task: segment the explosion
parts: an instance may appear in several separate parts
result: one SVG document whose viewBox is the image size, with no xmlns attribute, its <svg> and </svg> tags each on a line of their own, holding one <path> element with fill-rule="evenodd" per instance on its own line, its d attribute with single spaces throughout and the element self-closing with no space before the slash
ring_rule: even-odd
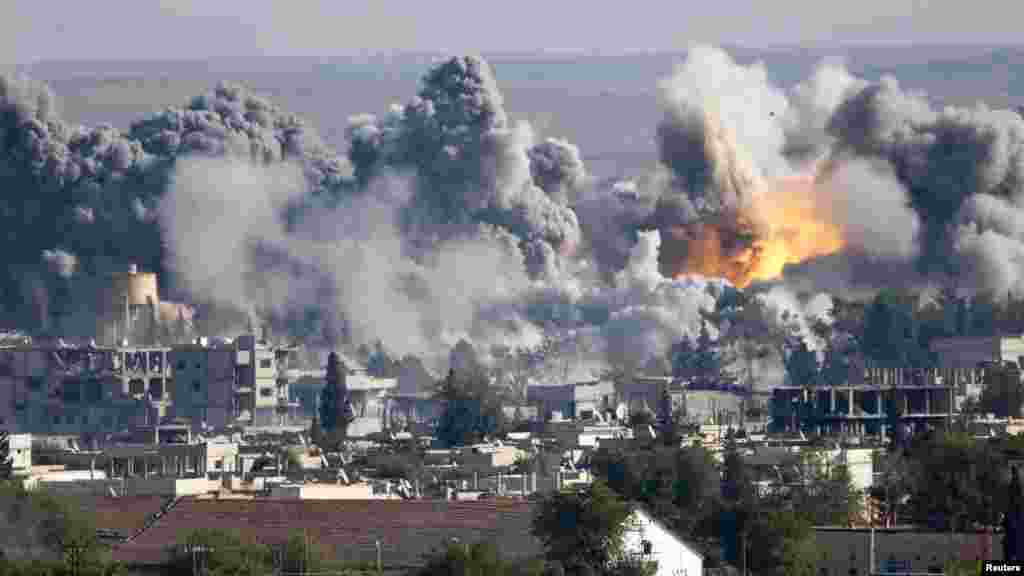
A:
<svg viewBox="0 0 1024 576">
<path fill-rule="evenodd" d="M 800 263 L 813 258 L 840 252 L 846 245 L 842 228 L 833 218 L 831 203 L 820 182 L 811 173 L 787 177 L 759 186 L 735 213 L 715 221 L 702 221 L 686 226 L 675 226 L 668 230 L 669 242 L 680 242 L 685 244 L 681 268 L 674 271 L 674 276 L 693 274 L 725 278 L 738 287 L 745 287 L 755 280 L 771 280 L 781 276 L 786 265 Z M 672 248 L 666 248 L 669 255 Z"/>
<path fill-rule="evenodd" d="M 843 249 L 845 244 L 841 228 L 831 217 L 831 208 L 813 176 L 802 175 L 781 179 L 769 189 L 754 195 L 750 217 L 756 221 L 759 233 L 750 256 L 750 267 L 746 277 L 734 279 L 738 286 L 744 286 L 755 280 L 766 280 L 780 277 L 786 264 L 796 264 L 815 257 L 836 253 Z"/>
</svg>

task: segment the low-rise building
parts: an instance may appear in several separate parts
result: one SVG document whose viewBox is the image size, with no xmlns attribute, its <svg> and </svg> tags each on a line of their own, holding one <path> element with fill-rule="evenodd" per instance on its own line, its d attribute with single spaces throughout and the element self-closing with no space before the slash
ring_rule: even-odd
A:
<svg viewBox="0 0 1024 576">
<path fill-rule="evenodd" d="M 555 414 L 560 414 L 563 418 L 587 420 L 600 419 L 614 409 L 616 402 L 616 393 L 614 383 L 608 380 L 593 380 L 556 386 L 530 386 L 527 390 L 527 403 L 537 407 L 540 418 L 544 421 L 551 420 Z"/>
<path fill-rule="evenodd" d="M 30 472 L 32 465 L 32 439 L 30 434 L 10 434 L 0 428 L 0 470 L 9 467 L 10 474 L 14 476 L 24 476 Z"/>
</svg>

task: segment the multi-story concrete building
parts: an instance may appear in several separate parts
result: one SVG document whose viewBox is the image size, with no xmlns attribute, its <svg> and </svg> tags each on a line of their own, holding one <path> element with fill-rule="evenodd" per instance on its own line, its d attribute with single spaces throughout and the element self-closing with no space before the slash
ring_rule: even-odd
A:
<svg viewBox="0 0 1024 576">
<path fill-rule="evenodd" d="M 76 348 L 53 345 L 0 350 L 0 421 L 20 431 L 44 434 L 112 432 L 130 427 L 152 423 L 165 416 L 170 400 L 166 392 L 170 373 L 166 360 L 167 348 Z"/>
<path fill-rule="evenodd" d="M 0 350 L 0 425 L 22 432 L 44 434 L 103 435 L 137 427 L 155 425 L 169 418 L 186 419 L 196 426 L 220 427 L 237 424 L 258 426 L 279 425 L 287 422 L 298 405 L 289 401 L 287 368 L 291 350 L 273 348 L 250 337 L 242 337 L 237 344 L 223 343 L 211 345 L 202 339 L 193 344 L 170 347 L 123 347 L 113 348 L 49 346 L 38 345 Z"/>
<path fill-rule="evenodd" d="M 938 339 L 932 342 L 931 349 L 937 356 L 938 366 L 946 380 L 957 387 L 957 396 L 975 398 L 979 396 L 984 385 L 986 368 L 992 366 L 1003 366 L 1007 363 L 1013 363 L 1017 368 L 1024 369 L 1024 336 L 997 336 L 995 337 L 963 337 Z"/>
<path fill-rule="evenodd" d="M 852 371 L 849 381 L 842 386 L 814 387 L 789 386 L 776 388 L 773 392 L 772 412 L 775 429 L 792 430 L 808 418 L 813 419 L 818 430 L 824 433 L 847 433 L 857 435 L 876 435 L 886 431 L 891 411 L 895 411 L 909 429 L 946 425 L 959 413 L 963 402 L 969 398 L 977 399 L 985 385 L 994 378 L 1007 376 L 1004 367 L 1024 368 L 1024 337 L 995 336 L 991 337 L 962 337 L 937 339 L 930 344 L 938 362 L 936 368 L 880 368 L 868 366 Z"/>
<path fill-rule="evenodd" d="M 619 402 L 625 405 L 628 414 L 646 411 L 654 413 L 658 413 L 666 393 L 673 394 L 676 398 L 675 405 L 681 401 L 682 386 L 669 377 L 659 377 L 638 376 L 617 383 L 616 388 Z"/>
<path fill-rule="evenodd" d="M 527 390 L 527 403 L 532 406 L 536 406 L 540 418 L 545 421 L 550 420 L 557 414 L 563 418 L 588 420 L 601 418 L 616 408 L 616 394 L 614 382 L 607 380 L 594 380 L 555 386 L 530 386 Z"/>
<path fill-rule="evenodd" d="M 233 343 L 225 341 L 214 343 L 201 339 L 192 345 L 176 347 L 171 351 L 171 360 L 175 369 L 175 399 L 173 412 L 176 417 L 189 419 L 194 423 L 202 422 L 213 428 L 231 425 L 255 426 L 260 427 L 286 425 L 297 415 L 299 404 L 290 398 L 290 365 L 295 353 L 294 349 L 276 347 L 251 335 L 242 335 Z"/>
<path fill-rule="evenodd" d="M 810 423 L 816 432 L 828 434 L 877 435 L 889 432 L 890 417 L 898 415 L 904 425 L 912 429 L 946 425 L 958 411 L 956 388 L 942 370 L 869 368 L 864 371 L 862 380 L 841 386 L 827 386 L 809 387 L 787 386 L 774 388 L 771 410 L 773 427 L 779 431 L 795 431 Z"/>
</svg>

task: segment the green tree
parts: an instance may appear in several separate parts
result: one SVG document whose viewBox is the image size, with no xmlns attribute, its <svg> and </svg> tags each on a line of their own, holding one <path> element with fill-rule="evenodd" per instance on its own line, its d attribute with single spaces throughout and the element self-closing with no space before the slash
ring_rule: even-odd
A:
<svg viewBox="0 0 1024 576">
<path fill-rule="evenodd" d="M 976 525 L 993 526 L 996 522 L 997 511 L 1002 509 L 1006 493 L 1005 460 L 1000 454 L 996 445 L 990 442 L 981 442 L 962 432 L 925 435 L 912 441 L 905 452 L 908 463 L 908 499 L 906 512 L 911 522 L 938 530 L 963 529 Z"/>
<path fill-rule="evenodd" d="M 970 306 L 970 327 L 969 332 L 971 336 L 984 337 L 995 335 L 1000 315 L 999 306 L 993 294 L 989 293 L 981 293 L 975 296 Z"/>
<path fill-rule="evenodd" d="M 592 484 L 574 491 L 563 491 L 555 492 L 544 498 L 537 507 L 533 523 L 533 532 L 542 544 L 546 559 L 551 562 L 558 562 L 569 570 L 575 570 L 585 565 L 594 571 L 599 571 L 623 559 L 623 539 L 634 509 L 627 501 L 620 499 L 603 481 L 597 480 Z"/>
<path fill-rule="evenodd" d="M 912 301 L 908 295 L 891 290 L 881 290 L 865 312 L 861 344 L 861 351 L 878 366 L 896 368 L 910 366 L 920 366 L 925 359 L 925 354 L 919 349 Z"/>
<path fill-rule="evenodd" d="M 461 378 L 457 377 L 455 369 L 451 369 L 445 379 L 438 387 L 436 394 L 445 404 L 436 429 L 436 436 L 441 444 L 448 447 L 473 444 L 488 436 L 498 435 L 504 427 L 504 418 L 500 401 L 489 388 L 489 383 L 482 373 L 477 372 Z"/>
<path fill-rule="evenodd" d="M 319 416 L 314 416 L 310 429 L 310 442 L 315 445 L 325 449 L 326 446 L 326 437 L 322 425 L 321 427 Z"/>
<path fill-rule="evenodd" d="M 671 396 L 668 390 L 664 390 L 659 403 L 658 424 L 658 428 L 660 439 L 665 446 L 675 447 L 679 447 L 682 440 L 683 429 L 682 413 L 674 408 Z"/>
<path fill-rule="evenodd" d="M 44 490 L 28 491 L 18 482 L 0 482 L 0 556 L 10 566 L 25 566 L 24 561 L 32 559 L 43 563 L 38 567 L 49 566 L 55 569 L 77 570 L 81 574 L 98 574 L 110 569 L 106 547 L 99 541 L 92 518 L 82 511 L 80 503 L 73 498 L 63 496 Z"/>
<path fill-rule="evenodd" d="M 751 540 L 754 544 L 747 549 L 748 565 L 756 570 L 757 574 L 767 576 L 812 576 L 816 574 L 818 560 L 820 556 L 815 544 L 812 524 L 803 515 L 791 510 L 773 510 L 765 513 L 751 524 Z"/>
<path fill-rule="evenodd" d="M 710 338 L 707 319 L 702 319 L 701 326 L 696 343 L 693 364 L 694 377 L 703 386 L 717 385 L 722 375 L 723 357 L 718 343 Z"/>
<path fill-rule="evenodd" d="M 319 573 L 341 569 L 341 565 L 333 559 L 326 548 L 322 546 L 314 536 L 305 530 L 296 530 L 291 533 L 281 549 L 281 553 L 277 562 L 282 572 L 296 574 Z"/>
<path fill-rule="evenodd" d="M 320 424 L 325 431 L 330 432 L 334 430 L 337 426 L 338 405 L 339 401 L 338 394 L 339 374 L 340 370 L 338 354 L 331 352 L 328 357 L 326 372 L 325 386 L 321 395 L 319 405 L 319 418 Z"/>
<path fill-rule="evenodd" d="M 537 559 L 532 559 L 525 562 L 507 560 L 503 558 L 498 548 L 493 542 L 480 541 L 472 543 L 449 542 L 446 546 L 427 557 L 425 566 L 410 572 L 416 576 L 542 576 L 544 572 L 544 561 Z"/>
<path fill-rule="evenodd" d="M 337 353 L 331 352 L 328 357 L 326 371 L 325 386 L 321 398 L 319 409 L 320 425 L 330 435 L 342 438 L 346 436 L 348 427 L 354 419 L 350 401 L 345 384 L 344 368 Z"/>
<path fill-rule="evenodd" d="M 712 455 L 701 446 L 693 446 L 684 448 L 660 446 L 656 445 L 647 450 L 598 450 L 591 459 L 591 469 L 617 493 L 626 499 L 642 503 L 662 521 L 679 533 L 688 535 L 696 541 L 706 541 L 707 534 L 698 532 L 704 522 L 718 511 L 717 504 L 720 494 L 721 479 Z"/>
<path fill-rule="evenodd" d="M 169 567 L 172 573 L 193 575 L 197 570 L 210 576 L 262 576 L 273 569 L 273 556 L 270 549 L 256 542 L 244 539 L 237 532 L 205 528 L 199 528 L 183 536 L 179 542 L 171 548 L 171 561 Z"/>
<path fill-rule="evenodd" d="M 696 348 L 689 338 L 685 334 L 680 341 L 673 345 L 669 353 L 673 376 L 680 378 L 693 378 L 696 374 Z"/>
<path fill-rule="evenodd" d="M 745 550 L 750 547 L 753 524 L 759 513 L 758 497 L 751 472 L 734 440 L 728 440 L 723 461 L 722 486 L 722 509 L 720 526 L 724 560 L 738 565 L 743 569 L 747 568 Z"/>
<path fill-rule="evenodd" d="M 840 525 L 849 526 L 863 512 L 862 495 L 856 489 L 847 466 L 841 463 L 829 466 L 824 460 L 827 456 L 810 453 L 802 457 L 802 465 L 805 484 L 795 493 L 797 508 L 813 525 Z"/>
</svg>

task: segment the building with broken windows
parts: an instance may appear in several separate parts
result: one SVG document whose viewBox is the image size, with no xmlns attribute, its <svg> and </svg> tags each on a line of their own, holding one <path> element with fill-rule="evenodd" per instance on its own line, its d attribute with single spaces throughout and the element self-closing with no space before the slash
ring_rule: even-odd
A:
<svg viewBox="0 0 1024 576">
<path fill-rule="evenodd" d="M 166 389 L 170 374 L 166 359 L 168 348 L 118 348 L 70 347 L 58 345 L 48 346 L 30 346 L 0 350 L 0 422 L 23 432 L 55 434 L 104 433 L 155 422 L 166 415 L 170 404 Z"/>
<path fill-rule="evenodd" d="M 289 401 L 287 366 L 291 351 L 276 348 L 243 335 L 237 342 L 208 343 L 204 338 L 191 344 L 166 347 L 74 347 L 58 345 L 19 346 L 0 350 L 0 425 L 22 432 L 41 434 L 65 434 L 102 435 L 142 426 L 151 426 L 169 419 L 188 420 L 194 427 L 255 426 L 285 425 L 298 410 L 297 403 Z"/>
</svg>

